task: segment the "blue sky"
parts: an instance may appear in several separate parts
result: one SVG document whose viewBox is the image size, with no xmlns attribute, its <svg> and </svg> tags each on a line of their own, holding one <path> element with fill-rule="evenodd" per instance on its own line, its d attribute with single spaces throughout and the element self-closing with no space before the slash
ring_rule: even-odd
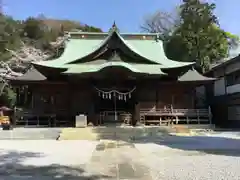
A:
<svg viewBox="0 0 240 180">
<path fill-rule="evenodd" d="M 24 19 L 29 16 L 36 16 L 43 13 L 46 17 L 64 19 L 70 19 L 80 21 L 80 22 L 99 27 L 106 31 L 110 28 L 114 20 L 115 20 L 121 32 L 140 32 L 140 26 L 146 16 L 158 10 L 165 11 L 172 11 L 182 0 L 100 0 L 102 1 L 96 0 L 3 0 L 3 8 L 4 12 L 18 19 Z M 238 20 L 240 16 L 240 0 L 207 0 L 216 3 L 217 7 L 215 12 L 219 19 L 222 28 L 232 33 L 240 35 L 240 24 Z"/>
</svg>

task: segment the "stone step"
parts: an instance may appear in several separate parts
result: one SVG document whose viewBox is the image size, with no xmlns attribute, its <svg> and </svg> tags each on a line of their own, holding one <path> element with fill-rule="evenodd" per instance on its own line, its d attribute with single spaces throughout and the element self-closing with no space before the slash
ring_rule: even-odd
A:
<svg viewBox="0 0 240 180">
<path fill-rule="evenodd" d="M 59 141 L 60 140 L 96 140 L 99 138 L 93 133 L 92 132 L 90 128 L 66 128 L 64 129 L 63 129 L 60 135 Z"/>
<path fill-rule="evenodd" d="M 29 139 L 33 140 L 42 139 L 57 139 L 61 135 L 59 139 L 68 140 L 88 140 L 109 139 L 114 139 L 127 140 L 137 138 L 154 136 L 155 137 L 160 137 L 165 134 L 171 132 L 178 132 L 176 133 L 184 132 L 188 132 L 188 128 L 184 127 L 173 128 L 165 127 L 143 127 L 145 128 L 139 127 L 89 127 L 85 128 L 66 128 L 62 129 L 46 128 L 16 128 L 10 131 L 6 131 L 0 130 L 0 140 L 11 139 L 24 139 L 28 140 Z"/>
<path fill-rule="evenodd" d="M 96 133 L 115 133 L 113 132 L 120 133 L 143 133 L 150 132 L 155 133 L 159 132 L 166 133 L 171 132 L 175 129 L 171 128 L 95 128 L 91 130 Z"/>
<path fill-rule="evenodd" d="M 160 137 L 170 132 L 170 130 L 163 128 L 157 128 L 159 127 L 153 128 L 127 128 L 99 127 L 96 127 L 92 128 L 69 128 L 63 129 L 59 139 L 62 140 L 93 140 L 106 139 L 110 139 L 129 140 L 140 138 L 149 137 Z"/>
</svg>

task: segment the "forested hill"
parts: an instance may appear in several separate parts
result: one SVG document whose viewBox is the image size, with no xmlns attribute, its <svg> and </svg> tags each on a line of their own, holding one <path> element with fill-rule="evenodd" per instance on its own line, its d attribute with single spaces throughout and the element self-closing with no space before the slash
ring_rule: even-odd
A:
<svg viewBox="0 0 240 180">
<path fill-rule="evenodd" d="M 58 37 L 62 37 L 65 31 L 80 30 L 90 32 L 99 32 L 103 31 L 99 28 L 85 24 L 82 24 L 79 22 L 68 20 L 54 19 L 50 19 L 42 16 L 36 17 L 38 18 L 30 17 L 27 19 L 22 21 L 13 19 L 14 18 L 4 15 L 0 15 L 0 38 L 1 42 L 0 51 L 0 55 L 1 61 L 7 60 L 13 56 L 11 52 L 6 50 L 6 49 L 15 51 L 22 47 L 23 43 L 33 46 L 37 49 L 40 49 L 44 51 L 52 50 L 50 46 L 51 46 L 51 42 L 55 42 Z"/>
<path fill-rule="evenodd" d="M 64 35 L 66 31 L 80 31 L 78 30 L 89 32 L 101 32 L 102 30 L 96 27 L 69 20 L 54 19 L 50 19 L 43 16 L 40 16 L 36 18 L 30 17 L 23 21 L 17 20 L 3 14 L 0 14 L 0 87 L 0 104 L 3 104 L 12 107 L 14 104 L 16 97 L 14 93 L 8 83 L 8 79 L 20 76 L 26 72 L 31 66 L 31 62 L 35 61 L 39 61 L 48 59 L 60 54 L 55 52 L 59 52 L 59 48 L 63 43 L 65 39 Z"/>
</svg>

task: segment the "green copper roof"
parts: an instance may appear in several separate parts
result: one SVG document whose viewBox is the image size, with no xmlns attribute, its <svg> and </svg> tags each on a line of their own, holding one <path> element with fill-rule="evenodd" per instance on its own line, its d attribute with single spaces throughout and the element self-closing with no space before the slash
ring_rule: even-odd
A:
<svg viewBox="0 0 240 180">
<path fill-rule="evenodd" d="M 73 63 L 78 60 L 78 65 L 80 61 L 81 63 L 81 59 L 98 50 L 109 41 L 114 33 L 117 35 L 117 36 L 125 46 L 129 48 L 133 53 L 137 54 L 141 57 L 146 59 L 153 63 L 163 65 L 163 68 L 173 68 L 191 65 L 195 63 L 173 61 L 173 60 L 168 59 L 165 55 L 162 41 L 156 39 L 158 34 L 124 34 L 122 35 L 115 31 L 111 31 L 107 37 L 105 33 L 78 33 L 81 38 L 75 39 L 73 34 L 77 35 L 74 32 L 66 44 L 65 50 L 61 57 L 57 59 L 46 61 L 41 61 L 34 64 L 38 65 L 56 68 L 63 68 L 69 63 Z M 138 36 L 141 38 L 131 38 L 131 36 Z M 91 38 L 91 36 L 95 36 L 98 35 L 98 38 Z M 153 38 L 147 38 L 151 36 Z"/>
<path fill-rule="evenodd" d="M 51 68 L 62 68 L 65 70 L 64 74 L 76 74 L 92 72 L 97 72 L 105 68 L 110 67 L 120 67 L 125 68 L 135 73 L 139 73 L 155 75 L 166 75 L 160 69 L 173 68 L 177 68 L 194 64 L 195 63 L 173 61 L 173 60 L 168 59 L 165 55 L 163 44 L 158 38 L 158 34 L 154 33 L 146 34 L 120 34 L 114 26 L 109 33 L 94 33 L 78 32 L 70 33 L 70 37 L 67 41 L 65 45 L 65 49 L 63 53 L 59 58 L 52 60 L 36 62 L 34 65 L 39 66 L 43 66 Z M 109 58 L 108 54 L 113 52 L 111 51 L 122 53 L 123 59 L 117 54 L 113 57 Z M 101 61 L 102 59 L 102 64 L 94 64 L 93 62 L 98 60 Z"/>
<path fill-rule="evenodd" d="M 148 74 L 155 75 L 164 75 L 166 74 L 161 71 L 161 65 L 154 65 L 136 64 L 131 64 L 123 62 L 108 62 L 101 65 L 88 64 L 87 66 L 86 64 L 76 65 L 71 67 L 69 66 L 68 70 L 63 73 L 66 74 L 76 74 L 93 72 L 97 72 L 104 69 L 104 68 L 111 67 L 122 67 L 127 69 L 133 72 L 138 73 Z"/>
<path fill-rule="evenodd" d="M 212 81 L 216 80 L 215 78 L 207 77 L 202 75 L 197 71 L 194 69 L 190 69 L 178 78 L 178 81 L 185 82 L 196 81 L 194 82 L 201 81 Z"/>
</svg>

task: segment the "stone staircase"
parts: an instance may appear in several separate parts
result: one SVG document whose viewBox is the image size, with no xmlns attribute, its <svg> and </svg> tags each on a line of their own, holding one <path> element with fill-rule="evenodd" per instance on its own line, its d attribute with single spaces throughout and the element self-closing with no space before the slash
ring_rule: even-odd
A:
<svg viewBox="0 0 240 180">
<path fill-rule="evenodd" d="M 114 140 L 121 140 L 126 141 L 143 138 L 152 137 L 160 137 L 167 134 L 172 133 L 177 131 L 173 128 L 169 127 L 88 127 L 84 128 L 67 128 L 63 129 L 61 134 L 59 140 L 99 140 L 103 139 Z"/>
<path fill-rule="evenodd" d="M 86 128 L 64 128 L 62 131 L 58 140 L 98 140 L 98 138 L 97 134 L 96 134 L 92 132 L 92 128 L 88 127 Z"/>
</svg>

